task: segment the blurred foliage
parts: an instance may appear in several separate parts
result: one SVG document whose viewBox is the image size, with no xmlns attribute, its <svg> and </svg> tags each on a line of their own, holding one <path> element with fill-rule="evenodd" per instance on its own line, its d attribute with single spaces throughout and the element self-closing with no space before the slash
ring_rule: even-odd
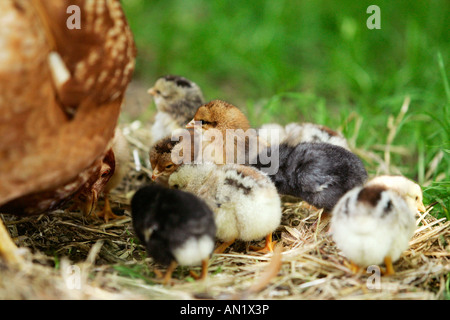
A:
<svg viewBox="0 0 450 320">
<path fill-rule="evenodd" d="M 450 91 L 448 83 L 448 67 L 450 63 L 450 2 L 446 0 L 420 1 L 329 1 L 321 0 L 311 1 L 265 0 L 248 2 L 192 0 L 122 0 L 123 4 L 138 46 L 137 78 L 151 85 L 157 77 L 166 74 L 180 74 L 196 82 L 202 87 L 207 100 L 224 99 L 244 109 L 254 127 L 267 122 L 287 123 L 294 121 L 310 121 L 341 129 L 347 137 L 355 135 L 356 146 L 367 150 L 386 143 L 388 115 L 397 115 L 406 95 L 411 97 L 410 108 L 399 129 L 393 143 L 406 149 L 407 153 L 393 154 L 392 160 L 405 175 L 429 186 L 425 190 L 425 203 L 441 202 L 441 213 L 448 216 L 449 202 L 450 129 L 448 112 L 450 101 Z M 367 6 L 377 4 L 381 11 L 381 30 L 369 30 L 365 24 L 370 15 L 366 12 Z M 355 118 L 362 121 L 357 131 Z M 369 171 L 375 172 L 375 168 L 368 167 Z M 432 167 L 437 158 L 439 163 Z"/>
</svg>

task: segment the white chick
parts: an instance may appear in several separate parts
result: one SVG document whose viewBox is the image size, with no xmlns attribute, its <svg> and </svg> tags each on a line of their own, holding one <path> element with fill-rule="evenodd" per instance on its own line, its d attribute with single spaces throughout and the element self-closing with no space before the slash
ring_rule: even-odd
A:
<svg viewBox="0 0 450 320">
<path fill-rule="evenodd" d="M 214 212 L 217 229 L 216 237 L 224 243 L 215 250 L 216 254 L 222 252 L 236 240 L 249 241 L 258 240 L 266 236 L 266 246 L 260 251 L 273 251 L 272 234 L 281 223 L 281 202 L 275 186 L 265 174 L 254 168 L 241 165 L 231 164 L 220 166 L 210 163 L 199 165 L 182 165 L 169 177 L 169 186 L 191 192 L 204 199 Z"/>
<path fill-rule="evenodd" d="M 257 131 L 258 136 L 266 141 L 268 145 L 275 143 L 281 143 L 286 137 L 286 131 L 284 127 L 278 124 L 274 123 L 268 123 L 270 124 L 265 124 L 260 127 Z"/>
<path fill-rule="evenodd" d="M 398 193 L 403 197 L 404 197 L 411 209 L 415 210 L 419 210 L 421 213 L 426 211 L 423 201 L 422 189 L 418 184 L 407 178 L 403 176 L 395 176 L 383 175 L 374 178 L 367 182 L 366 186 L 376 185 L 383 186 L 392 190 Z"/>
<path fill-rule="evenodd" d="M 392 265 L 409 246 L 409 241 L 413 235 L 416 228 L 415 219 L 415 211 L 410 208 L 404 199 L 398 193 L 378 185 L 372 185 L 363 187 L 356 187 L 345 194 L 338 202 L 332 212 L 331 225 L 330 231 L 337 246 L 351 262 L 351 268 L 355 272 L 361 267 L 386 263 L 386 276 L 395 273 Z"/>
<path fill-rule="evenodd" d="M 262 125 L 258 130 L 258 135 L 266 140 L 270 144 L 278 143 L 279 144 L 283 143 L 290 146 L 294 147 L 301 143 L 327 143 L 339 146 L 349 150 L 348 142 L 342 134 L 327 127 L 322 125 L 311 123 L 289 123 L 284 127 L 278 124 L 271 123 Z M 271 141 L 273 135 L 276 139 L 275 141 Z M 278 134 L 274 136 L 274 132 Z"/>
<path fill-rule="evenodd" d="M 339 146 L 349 150 L 348 142 L 342 134 L 327 127 L 322 125 L 311 123 L 291 123 L 285 126 L 285 133 L 286 135 L 283 142 L 289 145 L 294 146 L 304 142 L 317 143 L 328 143 Z"/>
</svg>

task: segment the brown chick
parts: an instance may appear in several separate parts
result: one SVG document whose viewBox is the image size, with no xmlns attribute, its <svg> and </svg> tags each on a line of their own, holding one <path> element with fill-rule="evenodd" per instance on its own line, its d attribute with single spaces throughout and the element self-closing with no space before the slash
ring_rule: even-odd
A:
<svg viewBox="0 0 450 320">
<path fill-rule="evenodd" d="M 264 141 L 258 139 L 256 130 L 252 129 L 248 120 L 242 111 L 233 105 L 221 100 L 214 100 L 198 108 L 194 117 L 185 128 L 194 128 L 202 133 L 202 161 L 211 161 L 217 164 L 234 163 L 243 164 L 248 163 L 250 159 L 257 155 L 258 144 Z"/>
<path fill-rule="evenodd" d="M 83 213 L 87 216 L 91 214 L 96 207 L 98 199 L 104 190 L 106 185 L 113 175 L 115 170 L 115 156 L 113 150 L 109 149 L 102 161 L 100 168 L 96 173 L 92 174 L 88 180 L 77 192 L 74 197 L 75 207 L 79 207 Z"/>
<path fill-rule="evenodd" d="M 104 187 L 103 191 L 103 195 L 105 203 L 102 211 L 96 212 L 96 216 L 104 218 L 107 223 L 111 219 L 122 218 L 122 216 L 118 216 L 114 214 L 110 206 L 109 195 L 110 191 L 117 187 L 121 182 L 125 176 L 128 170 L 128 164 L 130 152 L 128 142 L 122 132 L 118 127 L 115 132 L 114 138 L 112 142 L 112 150 L 114 154 L 114 160 L 115 160 L 113 173 L 108 181 Z M 103 174 L 108 174 L 108 171 L 103 171 Z"/>
<path fill-rule="evenodd" d="M 127 140 L 120 129 L 116 128 L 114 137 L 110 144 L 108 153 L 103 160 L 98 175 L 93 175 L 90 179 L 77 193 L 75 201 L 85 215 L 90 215 L 96 208 L 99 197 L 103 194 L 105 203 L 103 209 L 95 213 L 99 218 L 103 218 L 107 222 L 111 219 L 123 218 L 114 214 L 110 206 L 109 196 L 109 192 L 120 184 L 127 172 L 127 163 L 129 159 L 129 148 Z"/>
<path fill-rule="evenodd" d="M 166 136 L 168 137 L 158 140 L 151 150 L 149 154 L 151 166 L 153 171 L 152 174 L 152 180 L 163 184 L 167 184 L 168 179 L 171 173 L 172 173 L 179 167 L 172 160 L 171 156 L 173 147 L 174 147 L 176 142 L 172 142 L 171 136 Z"/>
<path fill-rule="evenodd" d="M 173 130 L 182 128 L 191 120 L 199 106 L 205 103 L 202 92 L 199 86 L 192 81 L 183 77 L 174 75 L 168 75 L 158 79 L 155 83 L 153 87 L 148 90 L 148 93 L 152 95 L 156 105 L 157 111 L 151 130 L 153 143 L 171 134 Z"/>
<path fill-rule="evenodd" d="M 195 133 L 193 129 L 184 129 L 188 132 L 182 132 L 189 138 L 186 142 L 190 144 L 190 157 L 184 158 L 184 151 L 187 146 L 183 144 L 184 140 L 184 135 L 180 135 L 179 139 L 173 139 L 179 131 L 175 131 L 173 136 L 171 135 L 159 140 L 151 149 L 149 155 L 151 165 L 153 171 L 152 176 L 152 180 L 159 183 L 167 185 L 170 176 L 182 163 L 190 163 L 194 161 L 199 150 L 199 148 L 196 143 L 199 140 L 195 140 Z"/>
<path fill-rule="evenodd" d="M 227 129 L 238 129 L 247 130 L 251 128 L 249 121 L 241 110 L 231 104 L 221 100 L 214 100 L 206 104 L 205 104 L 198 108 L 193 118 L 186 127 L 189 128 L 194 128 L 195 121 L 201 122 L 202 128 L 203 130 L 214 129 L 220 130 L 224 135 Z"/>
</svg>

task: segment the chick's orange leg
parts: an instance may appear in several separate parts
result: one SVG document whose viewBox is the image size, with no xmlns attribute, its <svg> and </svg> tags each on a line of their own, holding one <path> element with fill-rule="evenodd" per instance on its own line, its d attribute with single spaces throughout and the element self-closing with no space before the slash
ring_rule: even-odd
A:
<svg viewBox="0 0 450 320">
<path fill-rule="evenodd" d="M 209 260 L 208 258 L 202 261 L 202 273 L 200 279 L 204 279 L 206 278 L 208 273 L 208 268 Z"/>
<path fill-rule="evenodd" d="M 272 233 L 271 233 L 266 236 L 266 238 L 265 247 L 250 246 L 250 249 L 258 252 L 265 253 L 269 252 L 273 252 L 274 247 L 276 243 L 276 241 L 273 241 L 272 238 Z"/>
<path fill-rule="evenodd" d="M 388 276 L 396 274 L 393 266 L 391 257 L 390 256 L 386 256 L 388 257 L 385 257 L 384 261 L 386 268 L 386 272 L 385 270 L 384 275 Z"/>
<path fill-rule="evenodd" d="M 209 258 L 202 260 L 202 271 L 200 276 L 197 275 L 194 271 L 190 271 L 191 276 L 195 278 L 194 279 L 198 280 L 202 280 L 206 278 L 207 276 L 208 268 Z"/>
<path fill-rule="evenodd" d="M 361 269 L 359 266 L 352 261 L 349 262 L 345 261 L 344 263 L 350 270 L 353 274 L 357 274 Z"/>
<path fill-rule="evenodd" d="M 163 279 L 163 284 L 165 285 L 169 284 L 172 278 L 172 274 L 173 272 L 177 266 L 178 265 L 176 261 L 172 261 L 168 268 L 167 269 L 165 275 Z"/>
<path fill-rule="evenodd" d="M 103 218 L 107 223 L 111 218 L 111 220 L 116 219 L 120 219 L 124 218 L 123 216 L 119 216 L 115 215 L 111 208 L 109 199 L 108 194 L 105 194 L 104 199 L 105 199 L 105 203 L 102 211 L 96 212 L 96 214 L 99 218 Z"/>
<path fill-rule="evenodd" d="M 214 253 L 218 254 L 222 253 L 230 246 L 235 242 L 235 239 L 233 239 L 227 242 L 225 242 L 218 246 L 214 251 Z"/>
<path fill-rule="evenodd" d="M 0 258 L 4 260 L 6 263 L 11 264 L 18 264 L 22 261 L 21 257 L 16 254 L 16 253 L 18 249 L 14 242 L 12 240 L 4 224 L 3 223 L 2 219 L 0 219 Z"/>
</svg>

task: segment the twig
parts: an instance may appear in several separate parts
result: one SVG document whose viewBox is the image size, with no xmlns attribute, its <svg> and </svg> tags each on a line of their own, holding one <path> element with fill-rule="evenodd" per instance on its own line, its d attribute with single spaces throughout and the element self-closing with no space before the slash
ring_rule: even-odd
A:
<svg viewBox="0 0 450 320">
<path fill-rule="evenodd" d="M 278 244 L 275 247 L 272 258 L 269 264 L 259 279 L 249 288 L 245 291 L 240 294 L 239 297 L 241 299 L 245 298 L 248 295 L 257 293 L 263 290 L 279 272 L 281 268 L 282 262 L 282 245 Z"/>
<path fill-rule="evenodd" d="M 386 169 L 389 171 L 391 160 L 391 155 L 390 157 L 392 143 L 397 133 L 398 128 L 400 124 L 408 110 L 410 101 L 410 97 L 408 96 L 407 96 L 404 101 L 399 113 L 395 119 L 395 121 L 391 115 L 388 119 L 388 123 L 387 125 L 389 129 L 388 138 L 387 136 L 386 146 L 384 154 L 384 158 L 386 165 Z"/>
</svg>

